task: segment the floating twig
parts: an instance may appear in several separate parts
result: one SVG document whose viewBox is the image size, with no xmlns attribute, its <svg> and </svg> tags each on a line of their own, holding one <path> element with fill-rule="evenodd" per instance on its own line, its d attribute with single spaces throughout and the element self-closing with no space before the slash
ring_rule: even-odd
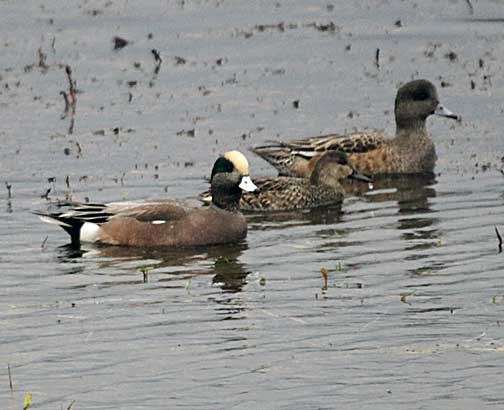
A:
<svg viewBox="0 0 504 410">
<path fill-rule="evenodd" d="M 186 64 L 187 60 L 185 58 L 178 56 L 174 56 L 175 61 L 175 65 L 182 65 Z"/>
<path fill-rule="evenodd" d="M 502 247 L 503 241 L 499 231 L 498 230 L 496 226 L 495 227 L 495 231 L 499 242 L 498 245 L 499 253 L 503 252 L 502 251 Z"/>
<path fill-rule="evenodd" d="M 12 198 L 12 194 L 11 190 L 12 186 L 10 183 L 6 182 L 5 181 L 5 185 L 8 193 L 8 199 L 11 199 Z"/>
<path fill-rule="evenodd" d="M 139 268 L 139 269 L 143 276 L 143 283 L 148 283 L 149 279 L 149 271 L 153 269 L 153 266 L 143 266 Z"/>
<path fill-rule="evenodd" d="M 68 113 L 70 108 L 70 104 L 69 102 L 67 93 L 64 91 L 60 91 L 60 95 L 62 95 L 64 99 L 65 105 L 64 112 L 64 116 L 63 114 L 62 118 L 65 118 Z"/>
<path fill-rule="evenodd" d="M 78 141 L 75 141 L 75 143 L 77 150 L 77 158 L 80 158 L 82 154 L 82 147 Z"/>
<path fill-rule="evenodd" d="M 466 3 L 469 9 L 469 13 L 472 15 L 474 13 L 474 9 L 472 4 L 470 0 L 466 0 Z"/>
<path fill-rule="evenodd" d="M 68 134 L 71 135 L 73 134 L 75 120 L 74 116 L 72 116 L 70 122 L 68 130 Z"/>
<path fill-rule="evenodd" d="M 406 304 L 411 305 L 411 304 L 408 300 L 407 302 L 407 297 L 414 295 L 416 291 L 415 290 L 408 292 L 400 293 L 400 300 L 401 302 Z"/>
<path fill-rule="evenodd" d="M 67 410 L 71 410 L 73 406 L 73 405 L 75 402 L 75 400 L 72 400 L 72 401 L 67 408 Z"/>
<path fill-rule="evenodd" d="M 156 49 L 152 49 L 151 51 L 154 56 L 156 63 L 162 63 L 162 58 L 161 60 L 160 54 Z"/>
<path fill-rule="evenodd" d="M 162 61 L 160 54 L 156 49 L 152 49 L 151 52 L 153 54 L 156 64 L 154 71 L 154 75 L 157 75 L 159 72 Z"/>
<path fill-rule="evenodd" d="M 73 79 L 72 78 L 72 70 L 70 66 L 66 64 L 65 68 L 65 72 L 66 72 L 69 84 L 69 90 L 70 104 L 72 108 L 72 114 L 75 114 L 77 101 L 76 98 L 76 93 Z"/>
<path fill-rule="evenodd" d="M 43 52 L 41 46 L 38 50 L 38 55 L 39 59 L 38 63 L 38 67 L 44 70 L 46 70 L 50 67 L 46 64 L 46 56 Z"/>
<path fill-rule="evenodd" d="M 63 114 L 61 118 L 63 119 L 66 118 L 71 108 L 72 119 L 75 114 L 76 110 L 76 105 L 77 101 L 76 94 L 76 90 L 74 81 L 72 78 L 72 70 L 69 65 L 65 65 L 65 71 L 69 84 L 69 88 L 68 93 L 64 91 L 60 91 L 60 95 L 63 97 L 65 105 Z M 73 134 L 73 121 L 72 121 L 69 128 L 69 134 Z"/>
<path fill-rule="evenodd" d="M 13 394 L 13 385 L 11 371 L 10 365 L 8 362 L 8 371 L 9 383 L 9 387 L 11 395 Z"/>
<path fill-rule="evenodd" d="M 49 200 L 49 193 L 51 192 L 51 188 L 47 188 L 46 192 L 45 193 L 41 195 L 41 198 L 48 200 Z"/>
<path fill-rule="evenodd" d="M 48 239 L 48 236 L 46 236 L 42 242 L 41 245 L 41 249 L 44 249 L 45 247 L 45 245 Z"/>
<path fill-rule="evenodd" d="M 375 54 L 375 64 L 378 69 L 380 68 L 380 64 L 379 60 L 380 56 L 380 50 L 381 49 L 377 48 Z"/>
<path fill-rule="evenodd" d="M 323 284 L 322 291 L 323 291 L 327 290 L 328 286 L 328 273 L 326 269 L 325 268 L 321 268 L 320 271 L 322 275 L 324 282 L 324 286 Z"/>
</svg>

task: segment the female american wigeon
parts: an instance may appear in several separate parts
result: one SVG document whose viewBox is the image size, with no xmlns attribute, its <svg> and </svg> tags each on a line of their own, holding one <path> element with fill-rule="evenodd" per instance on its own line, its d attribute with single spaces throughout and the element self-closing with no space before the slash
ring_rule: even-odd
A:
<svg viewBox="0 0 504 410">
<path fill-rule="evenodd" d="M 344 192 L 341 182 L 348 178 L 370 183 L 371 179 L 358 173 L 348 162 L 347 154 L 337 151 L 330 151 L 321 156 L 309 178 L 287 177 L 265 178 L 255 178 L 255 184 L 259 187 L 257 191 L 243 194 L 240 201 L 240 209 L 244 211 L 266 212 L 273 211 L 287 211 L 316 208 L 341 203 L 344 197 Z M 203 193 L 201 197 L 203 201 L 209 201 L 208 193 Z"/>
<path fill-rule="evenodd" d="M 436 157 L 434 144 L 426 129 L 426 118 L 433 114 L 453 119 L 461 118 L 440 104 L 435 86 L 427 80 L 415 80 L 407 83 L 398 89 L 395 102 L 396 135 L 392 138 L 387 138 L 379 132 L 362 132 L 345 135 L 333 134 L 295 140 L 288 142 L 280 142 L 253 148 L 252 151 L 267 161 L 279 170 L 280 175 L 303 177 L 309 176 L 315 165 L 318 157 L 325 151 L 339 150 L 345 152 L 349 155 L 349 162 L 361 173 L 372 176 L 383 174 L 408 174 L 433 173 Z"/>
<path fill-rule="evenodd" d="M 210 207 L 197 207 L 178 201 L 168 200 L 149 202 L 119 202 L 104 204 L 70 203 L 60 204 L 68 208 L 51 212 L 36 212 L 43 221 L 59 225 L 71 236 L 72 244 L 77 245 L 83 242 L 142 247 L 181 247 L 220 244 L 239 241 L 246 236 L 247 228 L 245 219 L 238 209 L 242 191 L 253 191 L 257 188 L 250 178 L 248 162 L 244 155 L 237 151 L 231 151 L 218 158 L 213 167 L 211 177 L 211 189 L 213 201 Z"/>
</svg>

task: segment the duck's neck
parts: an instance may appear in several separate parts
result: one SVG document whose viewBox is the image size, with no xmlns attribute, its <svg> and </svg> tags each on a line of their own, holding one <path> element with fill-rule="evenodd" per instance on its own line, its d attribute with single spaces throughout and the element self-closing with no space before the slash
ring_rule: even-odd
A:
<svg viewBox="0 0 504 410">
<path fill-rule="evenodd" d="M 409 153 L 416 156 L 421 156 L 426 149 L 431 150 L 433 146 L 433 142 L 427 131 L 424 123 L 413 127 L 403 128 L 397 128 L 395 137 L 392 144 L 400 151 Z"/>
<path fill-rule="evenodd" d="M 239 188 L 230 192 L 222 192 L 218 190 L 212 190 L 212 203 L 219 208 L 229 211 L 239 211 L 239 204 L 241 196 L 241 191 Z"/>
<path fill-rule="evenodd" d="M 412 120 L 404 121 L 396 120 L 396 138 L 401 139 L 406 139 L 424 137 L 428 138 L 428 132 L 427 134 L 426 124 L 425 120 Z"/>
<path fill-rule="evenodd" d="M 328 172 L 324 169 L 320 170 L 319 168 L 315 168 L 315 169 L 310 176 L 310 184 L 319 186 L 323 185 L 331 188 L 336 189 L 340 187 L 339 175 L 333 175 Z"/>
</svg>

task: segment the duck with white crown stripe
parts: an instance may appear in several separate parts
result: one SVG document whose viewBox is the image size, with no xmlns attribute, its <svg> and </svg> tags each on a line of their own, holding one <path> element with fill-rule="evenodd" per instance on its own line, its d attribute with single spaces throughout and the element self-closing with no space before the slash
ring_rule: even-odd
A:
<svg viewBox="0 0 504 410">
<path fill-rule="evenodd" d="M 242 191 L 251 192 L 257 189 L 249 175 L 249 166 L 246 157 L 238 151 L 229 151 L 217 159 L 212 169 L 211 180 L 212 203 L 210 207 L 198 207 L 181 201 L 167 200 L 140 202 L 115 202 L 106 204 L 65 202 L 59 203 L 55 211 L 35 212 L 43 221 L 61 226 L 70 236 L 73 245 L 77 246 L 84 242 L 139 247 L 184 247 L 219 244 L 235 242 L 246 237 L 247 231 L 247 224 L 239 209 L 239 205 Z"/>
</svg>

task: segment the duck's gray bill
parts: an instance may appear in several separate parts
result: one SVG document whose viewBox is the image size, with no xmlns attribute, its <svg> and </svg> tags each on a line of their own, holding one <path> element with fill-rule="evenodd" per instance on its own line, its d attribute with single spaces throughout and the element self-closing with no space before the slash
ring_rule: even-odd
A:
<svg viewBox="0 0 504 410">
<path fill-rule="evenodd" d="M 247 175 L 248 176 L 243 176 L 241 181 L 238 187 L 245 191 L 250 192 L 252 192 L 258 189 L 256 185 L 252 182 L 251 178 Z"/>
<path fill-rule="evenodd" d="M 354 171 L 353 173 L 348 176 L 348 178 L 357 180 L 362 182 L 371 183 L 374 181 L 370 178 L 358 172 Z"/>
<path fill-rule="evenodd" d="M 439 104 L 435 110 L 434 113 L 436 115 L 457 120 L 460 120 L 461 118 L 460 116 L 454 113 L 443 106 L 444 105 Z"/>
</svg>

